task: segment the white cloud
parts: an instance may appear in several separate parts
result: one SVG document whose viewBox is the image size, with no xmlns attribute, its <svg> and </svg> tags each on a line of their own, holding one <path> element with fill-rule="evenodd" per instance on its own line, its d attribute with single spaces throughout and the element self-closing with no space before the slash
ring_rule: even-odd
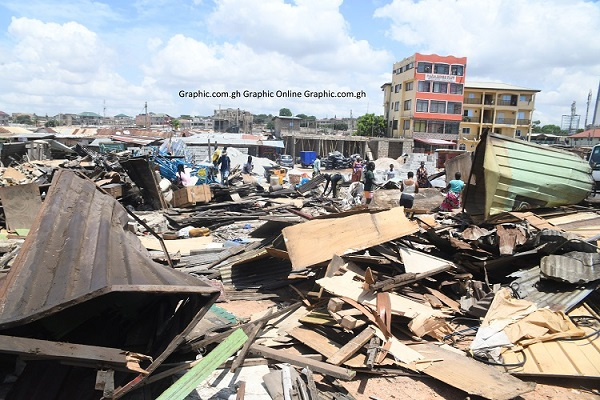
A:
<svg viewBox="0 0 600 400">
<path fill-rule="evenodd" d="M 96 34 L 75 21 L 62 24 L 49 23 L 27 18 L 12 18 L 8 31 L 13 45 L 5 56 L 5 62 L 0 65 L 0 74 L 12 78 L 3 82 L 0 94 L 0 108 L 8 112 L 35 112 L 41 114 L 63 112 L 99 111 L 102 107 L 102 99 L 112 99 L 114 104 L 118 101 L 128 104 L 138 99 L 140 105 L 145 94 L 153 94 L 157 97 L 163 94 L 152 88 L 135 87 L 114 71 L 112 60 L 114 56 L 112 50 L 102 43 Z"/>
<path fill-rule="evenodd" d="M 597 86 L 597 80 L 600 75 L 600 41 L 596 40 L 600 35 L 600 7 L 599 3 L 580 0 L 566 2 L 558 0 L 531 0 L 527 1 L 495 0 L 484 1 L 468 0 L 445 1 L 441 0 L 424 0 L 416 2 L 409 0 L 396 0 L 376 10 L 374 16 L 392 21 L 388 33 L 390 37 L 423 53 L 449 54 L 468 57 L 467 80 L 474 80 L 478 76 L 492 76 L 504 82 L 543 90 L 537 97 L 536 105 L 542 122 L 559 123 L 561 115 L 569 112 L 571 101 L 584 102 L 590 89 Z"/>
</svg>

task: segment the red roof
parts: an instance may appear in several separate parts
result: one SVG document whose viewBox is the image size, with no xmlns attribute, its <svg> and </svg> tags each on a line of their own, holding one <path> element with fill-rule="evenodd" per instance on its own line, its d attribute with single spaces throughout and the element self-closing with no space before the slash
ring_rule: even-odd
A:
<svg viewBox="0 0 600 400">
<path fill-rule="evenodd" d="M 573 135 L 568 136 L 571 138 L 600 138 L 600 128 L 593 128 Z"/>
</svg>

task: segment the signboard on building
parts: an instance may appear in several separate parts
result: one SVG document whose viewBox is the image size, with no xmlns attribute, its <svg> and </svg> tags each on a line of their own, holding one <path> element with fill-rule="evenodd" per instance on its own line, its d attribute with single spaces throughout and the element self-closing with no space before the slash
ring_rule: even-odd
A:
<svg viewBox="0 0 600 400">
<path fill-rule="evenodd" d="M 456 76 L 454 75 L 434 74 L 425 74 L 425 80 L 429 81 L 433 81 L 446 82 L 455 83 L 456 81 Z"/>
</svg>

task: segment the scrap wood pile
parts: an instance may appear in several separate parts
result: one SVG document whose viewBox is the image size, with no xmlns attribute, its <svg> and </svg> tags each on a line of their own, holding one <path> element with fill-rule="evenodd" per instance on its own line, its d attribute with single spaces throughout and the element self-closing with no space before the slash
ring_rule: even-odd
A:
<svg viewBox="0 0 600 400">
<path fill-rule="evenodd" d="M 349 382 L 368 377 L 408 377 L 443 382 L 458 391 L 491 399 L 512 399 L 535 389 L 534 377 L 565 377 L 598 380 L 600 368 L 598 303 L 600 218 L 599 209 L 570 206 L 497 214 L 476 225 L 468 212 L 422 213 L 401 208 L 381 209 L 360 206 L 341 212 L 340 201 L 320 197 L 323 178 L 316 177 L 299 188 L 264 192 L 243 177 L 230 180 L 230 186 L 211 185 L 210 198 L 193 198 L 182 207 L 165 208 L 153 171 L 145 159 L 99 159 L 91 152 L 70 166 L 88 173 L 57 169 L 45 199 L 32 202 L 40 211 L 31 215 L 10 204 L 29 202 L 38 187 L 19 185 L 16 193 L 0 193 L 8 225 L 18 233 L 24 223 L 29 231 L 0 247 L 0 357 L 11 398 L 141 398 L 182 399 L 194 391 L 202 398 L 257 396 L 276 399 L 351 399 L 358 395 Z M 116 179 L 114 174 L 136 183 L 145 204 L 154 204 L 155 211 L 136 212 L 122 206 L 110 191 L 98 189 L 98 181 Z M 235 303 L 244 305 L 244 317 L 236 316 Z M 373 388 L 366 379 L 362 389 L 367 395 Z M 266 298 L 273 307 L 261 306 Z"/>
</svg>

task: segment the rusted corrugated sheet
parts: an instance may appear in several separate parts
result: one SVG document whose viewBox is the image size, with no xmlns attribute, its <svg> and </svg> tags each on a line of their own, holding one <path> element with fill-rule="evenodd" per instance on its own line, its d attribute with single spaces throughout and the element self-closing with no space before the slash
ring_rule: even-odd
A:
<svg viewBox="0 0 600 400">
<path fill-rule="evenodd" d="M 511 288 L 522 298 L 524 298 L 534 303 L 539 307 L 549 307 L 555 310 L 561 310 L 568 312 L 592 292 L 594 291 L 595 285 L 591 284 L 584 286 L 572 286 L 559 282 L 545 280 L 541 281 L 541 276 L 540 267 L 535 267 L 528 270 L 520 271 L 514 273 L 509 276 L 517 279 L 510 284 Z"/>
<path fill-rule="evenodd" d="M 110 196 L 99 190 L 92 181 L 78 177 L 74 171 L 61 170 L 56 173 L 54 181 L 41 210 L 25 242 L 8 275 L 2 282 L 0 288 L 0 329 L 37 320 L 47 315 L 112 292 L 169 293 L 211 295 L 217 291 L 197 279 L 153 262 L 137 237 L 126 229 L 128 218 L 126 210 Z"/>
<path fill-rule="evenodd" d="M 472 174 L 475 179 L 470 181 L 465 194 L 465 208 L 476 220 L 487 219 L 502 212 L 576 204 L 585 199 L 592 189 L 591 170 L 589 164 L 575 154 L 514 139 L 499 135 L 486 134 L 478 144 L 472 166 Z"/>
<path fill-rule="evenodd" d="M 541 259 L 541 271 L 542 275 L 549 279 L 554 279 L 576 284 L 584 283 L 594 281 L 600 279 L 600 254 L 596 253 L 587 253 L 574 251 L 561 255 L 552 255 L 546 256 Z"/>
</svg>

